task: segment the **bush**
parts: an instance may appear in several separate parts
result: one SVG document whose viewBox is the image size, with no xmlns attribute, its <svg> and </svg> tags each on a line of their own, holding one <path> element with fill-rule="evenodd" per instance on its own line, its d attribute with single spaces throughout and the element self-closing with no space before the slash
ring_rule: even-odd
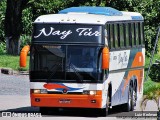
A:
<svg viewBox="0 0 160 120">
<path fill-rule="evenodd" d="M 6 44 L 3 42 L 1 42 L 0 45 L 0 54 L 5 54 L 6 52 Z"/>
<path fill-rule="evenodd" d="M 0 10 L 0 27 L 1 25 L 0 30 L 0 42 L 5 42 L 3 41 L 5 41 L 5 37 L 3 36 L 5 36 L 4 31 L 4 25 L 5 15 L 6 5 L 6 1 L 5 0 L 1 0 L 0 3 L 0 7 L 1 5 Z M 3 45 L 1 43 L 0 43 L 1 45 L 2 47 Z"/>
<path fill-rule="evenodd" d="M 31 42 L 31 36 L 23 35 L 21 35 L 20 38 L 21 43 L 20 50 L 26 45 L 30 44 Z"/>
<path fill-rule="evenodd" d="M 156 61 L 156 63 L 154 63 L 151 67 L 149 77 L 150 77 L 152 81 L 159 82 L 160 82 L 160 61 Z"/>
</svg>

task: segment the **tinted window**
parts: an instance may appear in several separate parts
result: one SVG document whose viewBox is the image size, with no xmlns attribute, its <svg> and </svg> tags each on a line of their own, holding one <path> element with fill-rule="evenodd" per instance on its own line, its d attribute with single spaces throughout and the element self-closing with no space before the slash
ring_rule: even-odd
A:
<svg viewBox="0 0 160 120">
<path fill-rule="evenodd" d="M 119 43 L 118 30 L 119 27 L 118 24 L 114 24 L 114 32 L 115 44 L 115 48 L 118 48 L 119 47 Z"/>
<path fill-rule="evenodd" d="M 31 75 L 30 73 L 31 79 L 37 79 L 41 80 L 42 79 L 55 81 L 59 81 L 59 80 L 63 81 L 72 80 L 73 82 L 82 81 L 84 80 L 89 81 L 96 82 L 96 81 L 101 79 L 102 80 L 101 58 L 101 47 L 93 46 L 74 46 L 56 45 L 58 46 L 53 45 L 47 46 L 49 45 L 37 45 L 33 47 L 32 46 L 31 52 L 32 50 L 31 57 Z"/>
<path fill-rule="evenodd" d="M 124 28 L 123 24 L 120 24 L 119 28 L 120 38 L 120 46 L 123 47 L 124 47 Z"/>
</svg>

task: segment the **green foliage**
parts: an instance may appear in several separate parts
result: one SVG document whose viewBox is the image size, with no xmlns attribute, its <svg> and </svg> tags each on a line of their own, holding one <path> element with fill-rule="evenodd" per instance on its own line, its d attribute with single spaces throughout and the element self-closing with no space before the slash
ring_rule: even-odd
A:
<svg viewBox="0 0 160 120">
<path fill-rule="evenodd" d="M 151 93 L 149 92 L 153 92 L 154 93 L 156 91 L 160 90 L 160 83 L 157 83 L 150 80 L 148 80 L 148 81 L 144 83 L 144 92 L 143 90 L 144 95 L 147 95 Z"/>
<path fill-rule="evenodd" d="M 146 77 L 150 63 L 150 59 L 152 59 L 150 57 L 146 56 L 145 61 L 145 77 Z M 159 53 L 154 55 L 152 62 L 153 65 L 157 60 L 160 60 L 160 50 Z M 147 79 L 149 80 L 153 80 L 154 82 L 153 78 L 154 76 L 150 78 L 151 74 L 154 74 L 154 72 L 152 68 L 151 68 L 149 72 L 149 77 Z M 160 38 L 159 40 L 159 45 L 160 43 Z M 146 78 L 144 79 L 146 80 Z"/>
<path fill-rule="evenodd" d="M 74 0 L 61 0 L 63 1 L 59 0 L 30 0 L 30 1 L 32 8 L 33 15 L 33 19 L 36 19 L 38 16 L 46 14 L 52 14 L 56 13 L 60 10 L 63 9 L 68 6 L 68 4 L 72 3 Z"/>
<path fill-rule="evenodd" d="M 136 7 L 140 5 L 139 4 L 143 1 L 135 0 L 113 0 L 115 1 L 110 0 L 112 1 L 106 5 L 117 9 L 121 11 L 135 11 L 135 8 L 138 8 Z"/>
<path fill-rule="evenodd" d="M 26 45 L 30 44 L 31 42 L 31 36 L 28 36 L 24 34 L 20 36 L 21 45 L 20 48 L 21 49 Z"/>
<path fill-rule="evenodd" d="M 0 42 L 0 54 L 2 54 L 6 53 L 6 44 L 4 42 Z"/>
<path fill-rule="evenodd" d="M 146 52 L 148 56 L 151 56 L 151 52 L 153 49 L 155 43 L 157 31 L 158 30 L 158 26 L 160 26 L 160 11 L 159 13 L 160 9 L 160 0 L 142 0 L 144 1 L 140 2 L 139 6 L 136 7 L 135 10 L 140 12 L 143 15 L 145 22 L 144 30 L 145 34 L 145 39 L 146 51 L 148 52 Z"/>
<path fill-rule="evenodd" d="M 23 10 L 22 14 L 22 18 L 23 30 L 22 34 L 29 35 L 31 36 L 32 30 L 32 25 L 33 19 L 32 21 L 33 16 L 31 7 L 28 8 L 24 9 L 26 10 Z M 20 39 L 22 40 L 21 37 Z"/>
<path fill-rule="evenodd" d="M 159 82 L 160 82 L 160 61 L 159 61 L 155 63 L 151 66 L 151 68 L 149 76 L 150 77 L 152 81 Z"/>
<path fill-rule="evenodd" d="M 0 3 L 0 7 L 1 5 L 0 10 L 0 42 L 3 41 L 4 42 L 5 41 L 4 36 L 5 36 L 4 33 L 4 24 L 5 16 L 6 2 L 5 0 L 1 0 Z"/>
</svg>

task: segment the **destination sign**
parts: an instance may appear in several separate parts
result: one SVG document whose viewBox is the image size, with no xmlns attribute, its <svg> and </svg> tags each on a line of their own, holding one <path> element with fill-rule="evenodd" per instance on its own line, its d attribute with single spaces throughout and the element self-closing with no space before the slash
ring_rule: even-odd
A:
<svg viewBox="0 0 160 120">
<path fill-rule="evenodd" d="M 33 42 L 46 42 L 44 41 L 53 42 L 57 42 L 61 43 L 68 42 L 88 43 L 101 43 L 102 31 L 102 26 L 94 25 L 78 25 L 60 24 L 34 24 L 33 40 Z"/>
</svg>

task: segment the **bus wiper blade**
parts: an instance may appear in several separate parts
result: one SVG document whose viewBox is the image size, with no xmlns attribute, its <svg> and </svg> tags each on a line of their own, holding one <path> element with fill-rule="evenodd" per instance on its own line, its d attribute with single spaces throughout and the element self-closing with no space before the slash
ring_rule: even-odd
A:
<svg viewBox="0 0 160 120">
<path fill-rule="evenodd" d="M 83 80 L 83 76 L 78 72 L 77 71 L 73 64 L 71 62 L 70 65 L 72 69 L 79 79 L 81 83 Z"/>
<path fill-rule="evenodd" d="M 61 66 L 59 65 L 63 65 L 60 63 L 58 64 L 53 65 L 50 71 L 52 71 L 53 69 L 53 71 L 49 76 L 47 80 L 50 80 L 52 77 L 56 72 L 56 70 Z"/>
</svg>

